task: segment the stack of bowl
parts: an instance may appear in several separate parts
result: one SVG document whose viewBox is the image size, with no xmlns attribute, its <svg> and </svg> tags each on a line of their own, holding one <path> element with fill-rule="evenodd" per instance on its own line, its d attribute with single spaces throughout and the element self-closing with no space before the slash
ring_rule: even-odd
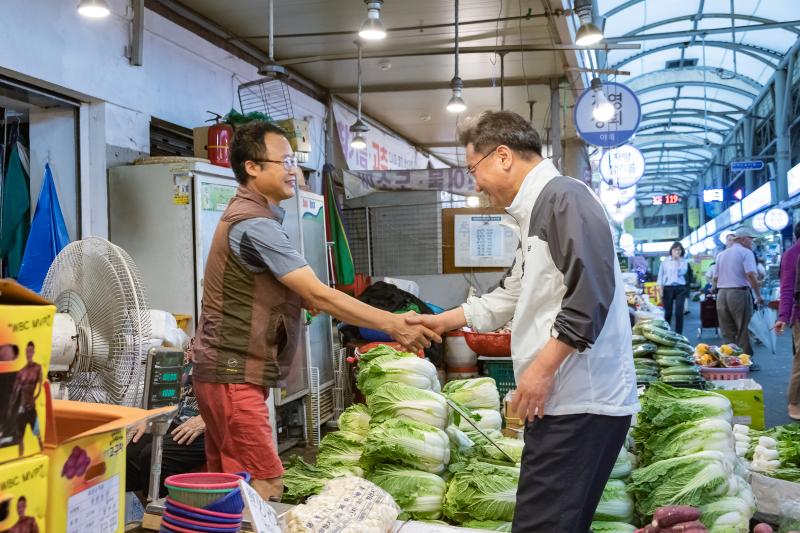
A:
<svg viewBox="0 0 800 533">
<path fill-rule="evenodd" d="M 166 478 L 165 483 L 169 493 L 162 519 L 161 531 L 168 533 L 233 533 L 240 530 L 244 503 L 239 486 L 239 480 L 249 481 L 250 477 L 248 473 L 229 474 L 219 473 L 190 473 L 170 476 Z"/>
</svg>

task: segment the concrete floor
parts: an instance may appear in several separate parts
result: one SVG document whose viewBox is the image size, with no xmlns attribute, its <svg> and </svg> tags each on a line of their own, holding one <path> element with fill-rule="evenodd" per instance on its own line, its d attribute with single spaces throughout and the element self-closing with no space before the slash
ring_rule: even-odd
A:
<svg viewBox="0 0 800 533">
<path fill-rule="evenodd" d="M 787 409 L 787 391 L 793 356 L 792 347 L 791 332 L 787 330 L 783 335 L 777 336 L 776 349 L 775 354 L 770 353 L 769 349 L 751 340 L 754 346 L 754 360 L 760 367 L 759 371 L 751 372 L 750 377 L 760 384 L 764 391 L 765 415 L 765 422 L 766 428 L 793 422 L 788 416 Z M 715 329 L 704 329 L 699 340 L 697 336 L 700 323 L 698 302 L 691 302 L 689 308 L 690 312 L 684 319 L 684 334 L 695 344 L 701 342 L 718 345 L 723 342 Z"/>
</svg>

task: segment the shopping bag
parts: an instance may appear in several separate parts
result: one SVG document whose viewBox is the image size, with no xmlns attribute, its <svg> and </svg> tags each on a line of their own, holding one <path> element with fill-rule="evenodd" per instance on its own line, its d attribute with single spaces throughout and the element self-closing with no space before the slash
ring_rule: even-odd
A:
<svg viewBox="0 0 800 533">
<path fill-rule="evenodd" d="M 776 335 L 773 327 L 777 319 L 776 311 L 767 307 L 762 307 L 755 311 L 749 324 L 749 332 L 758 339 L 769 349 L 771 353 L 775 354 L 776 348 Z"/>
</svg>

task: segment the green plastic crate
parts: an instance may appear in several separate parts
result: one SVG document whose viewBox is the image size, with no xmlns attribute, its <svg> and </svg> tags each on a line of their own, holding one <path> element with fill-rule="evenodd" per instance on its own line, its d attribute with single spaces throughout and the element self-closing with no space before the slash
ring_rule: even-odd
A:
<svg viewBox="0 0 800 533">
<path fill-rule="evenodd" d="M 515 376 L 513 369 L 513 363 L 510 361 L 484 361 L 484 373 L 495 380 L 500 395 L 501 401 L 509 391 L 516 388 Z"/>
</svg>

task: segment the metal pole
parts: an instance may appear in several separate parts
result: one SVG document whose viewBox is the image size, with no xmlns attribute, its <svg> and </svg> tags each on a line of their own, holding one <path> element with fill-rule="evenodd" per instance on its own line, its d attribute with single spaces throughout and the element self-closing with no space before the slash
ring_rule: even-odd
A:
<svg viewBox="0 0 800 533">
<path fill-rule="evenodd" d="M 787 174 L 791 167 L 791 140 L 789 135 L 787 99 L 786 97 L 788 80 L 787 79 L 787 70 L 783 68 L 776 71 L 774 75 L 774 95 L 775 107 L 774 114 L 776 141 L 776 152 L 775 156 L 776 174 L 773 178 L 775 182 L 776 202 L 780 202 L 788 199 Z"/>
<path fill-rule="evenodd" d="M 743 140 L 744 144 L 743 149 L 743 154 L 746 160 L 750 160 L 754 154 L 754 121 L 752 116 L 748 114 L 744 117 L 742 125 L 743 129 Z M 744 195 L 747 195 L 755 190 L 754 177 L 753 171 L 745 171 L 745 180 Z"/>
<path fill-rule="evenodd" d="M 162 415 L 156 418 L 151 421 L 151 430 L 153 437 L 151 447 L 151 461 L 150 476 L 148 494 L 148 501 L 154 501 L 160 499 L 160 480 L 162 468 L 162 459 L 163 437 L 165 436 L 170 424 L 170 419 L 173 413 L 172 411 L 169 415 Z"/>
<path fill-rule="evenodd" d="M 367 249 L 368 271 L 368 275 L 371 277 L 373 273 L 372 256 L 371 252 L 372 244 L 371 233 L 370 210 L 370 206 L 365 207 L 366 227 L 366 241 Z"/>
<path fill-rule="evenodd" d="M 500 58 L 500 106 L 501 110 L 504 110 L 504 90 L 505 86 L 504 65 L 504 59 L 505 53 L 499 54 Z"/>
<path fill-rule="evenodd" d="M 454 77 L 457 78 L 459 77 L 459 1 L 455 0 L 454 25 L 454 35 L 455 41 L 454 50 L 455 66 Z"/>
<path fill-rule="evenodd" d="M 551 85 L 550 120 L 550 129 L 551 155 L 552 160 L 558 169 L 562 169 L 561 160 L 562 153 L 561 140 L 561 124 L 560 101 L 560 92 L 558 83 L 554 81 Z"/>
<path fill-rule="evenodd" d="M 269 0 L 269 16 L 268 39 L 268 49 L 269 57 L 270 61 L 274 62 L 274 29 L 273 25 L 274 15 L 274 0 Z"/>
<path fill-rule="evenodd" d="M 143 48 L 144 26 L 144 0 L 132 0 L 133 15 L 131 40 L 129 61 L 131 65 L 140 66 L 143 64 Z"/>
</svg>

